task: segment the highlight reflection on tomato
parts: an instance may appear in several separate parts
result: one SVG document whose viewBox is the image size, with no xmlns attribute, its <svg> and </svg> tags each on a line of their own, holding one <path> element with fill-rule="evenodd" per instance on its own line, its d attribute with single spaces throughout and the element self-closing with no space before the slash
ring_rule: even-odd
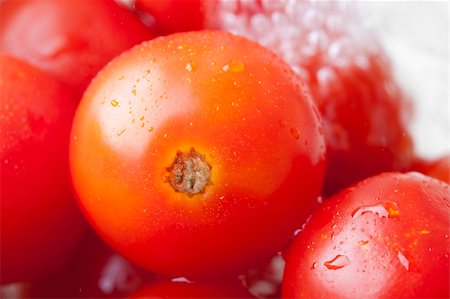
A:
<svg viewBox="0 0 450 299">
<path fill-rule="evenodd" d="M 276 56 L 264 48 L 243 38 L 220 32 L 192 32 L 164 37 L 144 43 L 121 55 L 102 70 L 89 87 L 77 111 L 72 132 L 71 151 L 71 165 L 74 184 L 84 211 L 99 233 L 120 253 L 148 269 L 174 276 L 196 276 L 225 275 L 239 272 L 268 258 L 288 242 L 294 230 L 301 225 L 316 203 L 324 175 L 324 140 L 318 115 L 311 101 L 302 88 L 300 79 Z"/>
</svg>

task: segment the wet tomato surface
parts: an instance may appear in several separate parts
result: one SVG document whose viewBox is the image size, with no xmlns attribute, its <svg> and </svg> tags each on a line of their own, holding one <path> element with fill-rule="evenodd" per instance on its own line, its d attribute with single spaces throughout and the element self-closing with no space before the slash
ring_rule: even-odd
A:
<svg viewBox="0 0 450 299">
<path fill-rule="evenodd" d="M 449 185 L 417 173 L 398 174 L 394 173 L 386 173 L 365 180 L 355 186 L 338 193 L 322 206 L 294 241 L 288 252 L 283 287 L 283 297 L 289 298 L 431 298 L 449 296 L 449 251 L 450 245 L 448 228 L 450 204 Z"/>
<path fill-rule="evenodd" d="M 239 272 L 268 258 L 288 242 L 294 230 L 302 224 L 313 208 L 320 190 L 324 172 L 325 146 L 319 117 L 308 95 L 303 92 L 300 79 L 274 54 L 248 40 L 225 33 L 207 31 L 172 35 L 144 43 L 123 54 L 100 72 L 88 89 L 77 111 L 72 132 L 71 151 L 71 166 L 74 184 L 85 213 L 98 232 L 119 252 L 138 264 L 160 273 L 176 276 L 216 276 Z"/>
</svg>

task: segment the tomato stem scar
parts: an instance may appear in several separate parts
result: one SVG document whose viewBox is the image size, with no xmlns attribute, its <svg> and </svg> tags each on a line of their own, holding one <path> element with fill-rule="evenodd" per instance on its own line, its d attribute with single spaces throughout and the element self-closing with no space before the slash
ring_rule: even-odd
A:
<svg viewBox="0 0 450 299">
<path fill-rule="evenodd" d="M 182 192 L 190 196 L 204 192 L 206 185 L 210 184 L 211 167 L 205 160 L 204 155 L 197 153 L 193 147 L 189 152 L 185 153 L 178 151 L 172 165 L 167 169 L 170 172 L 169 181 L 174 190 L 178 192 Z"/>
</svg>

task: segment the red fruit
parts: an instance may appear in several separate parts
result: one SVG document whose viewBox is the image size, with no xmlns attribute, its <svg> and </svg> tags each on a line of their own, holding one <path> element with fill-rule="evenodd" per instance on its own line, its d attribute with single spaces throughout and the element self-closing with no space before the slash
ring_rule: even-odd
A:
<svg viewBox="0 0 450 299">
<path fill-rule="evenodd" d="M 232 2 L 223 0 L 216 3 L 215 13 L 208 22 L 209 26 L 213 26 L 249 37 L 279 54 L 299 74 L 308 82 L 313 96 L 323 116 L 328 153 L 327 172 L 324 193 L 330 194 L 365 177 L 388 170 L 404 170 L 411 164 L 413 146 L 404 121 L 408 117 L 410 108 L 405 97 L 392 75 L 389 63 L 376 39 L 352 3 L 323 2 L 313 3 L 298 1 L 242 1 Z"/>
<path fill-rule="evenodd" d="M 449 261 L 450 247 L 449 234 L 450 212 L 450 198 L 449 185 L 417 173 L 400 174 L 394 173 L 387 173 L 364 180 L 358 184 L 339 193 L 324 203 L 321 209 L 314 214 L 303 231 L 299 233 L 288 251 L 282 293 L 284 298 L 428 298 L 449 298 Z"/>
<path fill-rule="evenodd" d="M 0 54 L 1 71 L 0 76 L 0 182 L 0 283 L 31 281 L 42 275 L 56 270 L 64 264 L 70 252 L 80 239 L 84 228 L 84 222 L 73 197 L 69 174 L 68 155 L 69 135 L 75 108 L 74 102 L 65 89 L 50 76 L 21 61 Z"/>
<path fill-rule="evenodd" d="M 268 50 L 244 38 L 221 32 L 204 31 L 174 34 L 143 43 L 115 59 L 93 80 L 77 110 L 72 131 L 71 156 L 72 177 L 81 204 L 94 227 L 116 250 L 137 264 L 156 272 L 172 276 L 220 276 L 240 273 L 272 256 L 289 241 L 293 233 L 312 212 L 321 188 L 325 165 L 325 146 L 317 111 L 307 94 L 303 92 L 300 79 L 281 60 Z"/>
<path fill-rule="evenodd" d="M 91 80 L 102 67 L 111 59 L 125 50 L 142 41 L 150 39 L 155 36 L 133 13 L 120 6 L 112 0 L 47 0 L 43 1 L 23 0 L 18 1 L 8 0 L 0 4 L 1 15 L 0 22 L 0 50 L 24 59 L 53 75 L 72 89 L 77 96 L 81 95 Z"/>
</svg>

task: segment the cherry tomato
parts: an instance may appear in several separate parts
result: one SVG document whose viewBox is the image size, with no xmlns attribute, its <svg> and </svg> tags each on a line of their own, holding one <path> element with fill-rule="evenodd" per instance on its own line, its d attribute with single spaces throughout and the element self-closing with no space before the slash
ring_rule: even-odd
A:
<svg viewBox="0 0 450 299">
<path fill-rule="evenodd" d="M 450 207 L 449 185 L 417 173 L 398 174 L 394 173 L 386 173 L 368 179 L 338 194 L 325 203 L 312 217 L 302 232 L 297 236 L 288 252 L 283 287 L 283 298 L 426 298 L 449 297 L 449 265 L 450 243 L 449 239 Z"/>
<path fill-rule="evenodd" d="M 112 61 L 92 82 L 79 106 L 73 125 L 71 147 L 71 166 L 74 184 L 84 211 L 97 230 L 117 251 L 136 263 L 154 271 L 173 276 L 209 276 L 234 274 L 269 258 L 288 242 L 294 230 L 302 224 L 315 205 L 324 174 L 325 147 L 319 117 L 308 95 L 303 92 L 299 78 L 275 55 L 255 43 L 227 33 L 205 31 L 171 35 L 141 44 Z"/>
<path fill-rule="evenodd" d="M 1 169 L 0 208 L 0 283 L 28 281 L 55 270 L 62 265 L 72 249 L 81 237 L 84 226 L 84 222 L 73 197 L 69 174 L 68 152 L 70 129 L 75 108 L 73 101 L 66 90 L 49 76 L 23 62 L 0 54 L 0 165 Z"/>
<path fill-rule="evenodd" d="M 72 0 L 68 1 L 52 0 L 39 1 L 29 0 L 7 0 L 0 4 L 2 15 L 0 19 L 0 50 L 24 59 L 44 70 L 52 74 L 58 79 L 69 86 L 80 97 L 92 78 L 108 61 L 125 50 L 140 42 L 153 38 L 155 34 L 141 23 L 133 13 L 118 5 L 112 0 Z"/>
<path fill-rule="evenodd" d="M 28 288 L 25 298 L 124 298 L 137 290 L 146 282 L 155 280 L 155 275 L 142 269 L 136 267 L 128 261 L 113 251 L 91 231 L 88 232 L 80 243 L 76 251 L 72 254 L 68 263 L 62 270 L 55 274 L 48 276 L 33 283 Z"/>
<path fill-rule="evenodd" d="M 242 284 L 237 280 L 221 281 L 193 282 L 185 281 L 162 281 L 152 284 L 132 295 L 130 298 L 136 299 L 141 298 L 155 299 L 174 298 L 206 298 L 210 299 L 229 298 L 238 298 L 242 299 L 247 298 L 256 298 L 251 296 Z"/>
<path fill-rule="evenodd" d="M 136 0 L 136 7 L 140 10 L 150 14 L 155 20 L 156 25 L 163 34 L 167 34 L 186 31 L 200 30 L 204 28 L 203 24 L 204 22 L 204 0 Z"/>
<path fill-rule="evenodd" d="M 420 160 L 416 162 L 412 169 L 416 171 L 420 172 L 426 175 L 433 177 L 450 184 L 450 155 L 447 155 L 435 160 L 428 161 L 426 160 Z"/>
</svg>

